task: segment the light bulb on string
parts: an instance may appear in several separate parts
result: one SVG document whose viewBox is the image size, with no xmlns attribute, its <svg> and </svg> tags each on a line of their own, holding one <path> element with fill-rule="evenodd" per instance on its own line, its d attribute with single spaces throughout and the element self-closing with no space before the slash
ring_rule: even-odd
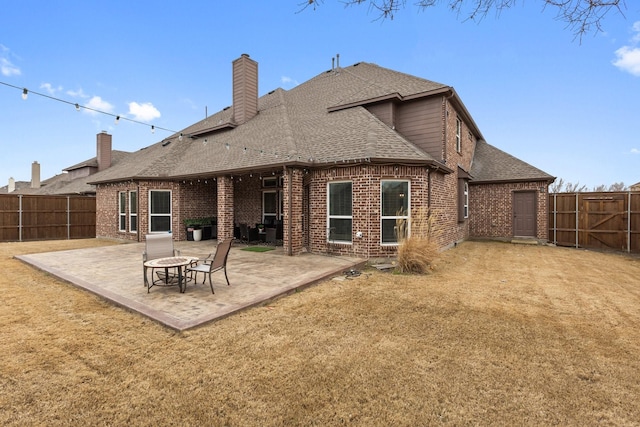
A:
<svg viewBox="0 0 640 427">
<path fill-rule="evenodd" d="M 151 127 L 151 133 L 154 134 L 155 134 L 155 127 L 153 124 Z"/>
<path fill-rule="evenodd" d="M 24 88 L 23 87 L 22 98 L 23 100 L 27 100 L 28 94 L 28 89 Z"/>
<path fill-rule="evenodd" d="M 78 103 L 76 103 L 75 106 L 76 111 L 80 111 L 80 107 Z"/>
<path fill-rule="evenodd" d="M 118 125 L 119 124 L 120 116 L 118 116 L 120 115 L 116 116 L 116 118 L 114 122 L 115 125 Z"/>
</svg>

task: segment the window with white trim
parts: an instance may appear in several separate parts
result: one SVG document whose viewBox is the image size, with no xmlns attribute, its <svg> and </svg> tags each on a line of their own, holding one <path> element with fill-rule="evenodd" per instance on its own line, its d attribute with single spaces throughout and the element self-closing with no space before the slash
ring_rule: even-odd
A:
<svg viewBox="0 0 640 427">
<path fill-rule="evenodd" d="M 398 234 L 401 230 L 408 231 L 410 207 L 410 185 L 409 181 L 403 180 L 383 180 L 381 183 L 381 244 L 397 244 L 399 240 Z"/>
<path fill-rule="evenodd" d="M 463 200 L 463 216 L 466 220 L 469 216 L 469 185 L 467 181 L 465 179 L 464 183 Z"/>
<path fill-rule="evenodd" d="M 327 236 L 328 241 L 352 243 L 352 182 L 328 182 L 327 213 L 328 213 L 327 224 L 328 231 Z"/>
<path fill-rule="evenodd" d="M 461 132 L 462 124 L 460 118 L 456 118 L 456 150 L 459 154 L 461 151 Z"/>
<path fill-rule="evenodd" d="M 137 206 L 137 192 L 132 190 L 129 194 L 129 231 L 134 233 L 138 231 L 137 225 L 138 227 L 137 216 L 138 211 Z"/>
<path fill-rule="evenodd" d="M 119 225 L 118 230 L 123 232 L 126 231 L 126 212 L 127 192 L 118 192 L 118 199 L 119 209 L 118 207 L 119 215 Z"/>
<path fill-rule="evenodd" d="M 171 230 L 171 190 L 151 190 L 149 193 L 149 232 L 167 232 Z"/>
</svg>

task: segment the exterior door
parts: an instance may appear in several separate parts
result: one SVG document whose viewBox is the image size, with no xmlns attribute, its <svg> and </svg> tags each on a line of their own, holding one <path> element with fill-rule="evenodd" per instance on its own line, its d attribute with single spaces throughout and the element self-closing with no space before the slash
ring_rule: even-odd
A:
<svg viewBox="0 0 640 427">
<path fill-rule="evenodd" d="M 536 237 L 536 191 L 530 191 L 528 192 L 514 192 L 513 215 L 513 227 L 514 237 Z"/>
</svg>

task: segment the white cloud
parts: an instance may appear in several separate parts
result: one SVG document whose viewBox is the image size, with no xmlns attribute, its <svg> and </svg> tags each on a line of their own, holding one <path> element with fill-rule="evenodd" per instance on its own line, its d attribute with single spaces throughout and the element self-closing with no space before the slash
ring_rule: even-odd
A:
<svg viewBox="0 0 640 427">
<path fill-rule="evenodd" d="M 75 98 L 88 98 L 88 95 L 85 94 L 82 89 L 79 89 L 75 91 L 73 90 L 67 90 L 66 93 L 67 94 Z"/>
<path fill-rule="evenodd" d="M 612 62 L 614 66 L 618 67 L 621 70 L 636 76 L 640 76 L 640 47 L 635 46 L 640 42 L 640 21 L 636 21 L 632 27 L 632 31 L 635 33 L 630 40 L 630 45 L 623 46 L 615 51 L 617 59 Z"/>
<path fill-rule="evenodd" d="M 49 94 L 53 96 L 58 92 L 62 90 L 62 88 L 63 87 L 59 86 L 56 88 L 55 88 L 49 83 L 44 83 L 40 85 L 41 90 L 42 89 L 45 89 Z"/>
<path fill-rule="evenodd" d="M 93 115 L 98 114 L 98 111 L 102 112 L 111 113 L 113 110 L 113 106 L 109 102 L 105 101 L 99 96 L 93 96 L 85 106 L 94 110 L 99 110 L 97 111 L 87 110 L 83 110 Z"/>
<path fill-rule="evenodd" d="M 286 76 L 282 76 L 281 79 L 281 83 L 283 83 L 283 85 L 289 85 L 296 86 L 300 83 L 299 82 L 291 78 Z"/>
<path fill-rule="evenodd" d="M 147 122 L 160 117 L 161 113 L 150 103 L 146 103 L 140 104 L 136 102 L 129 102 L 129 114 L 132 115 L 135 120 Z"/>
<path fill-rule="evenodd" d="M 633 148 L 629 151 L 633 154 L 640 154 L 640 149 L 634 148 Z"/>
<path fill-rule="evenodd" d="M 11 62 L 9 58 L 10 54 L 10 49 L 0 43 L 0 73 L 6 77 L 17 75 L 21 75 L 21 70 Z"/>
</svg>

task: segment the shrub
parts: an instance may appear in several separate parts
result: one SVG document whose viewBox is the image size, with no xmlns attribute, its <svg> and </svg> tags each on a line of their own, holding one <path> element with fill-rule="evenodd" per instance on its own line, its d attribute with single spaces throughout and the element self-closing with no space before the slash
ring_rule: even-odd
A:
<svg viewBox="0 0 640 427">
<path fill-rule="evenodd" d="M 433 213 L 425 209 L 417 209 L 412 216 L 410 231 L 407 221 L 399 218 L 396 222 L 396 226 L 399 242 L 397 259 L 398 263 L 398 270 L 403 273 L 416 273 L 420 274 L 429 272 L 439 252 L 435 239 L 437 232 L 437 227 Z"/>
</svg>

